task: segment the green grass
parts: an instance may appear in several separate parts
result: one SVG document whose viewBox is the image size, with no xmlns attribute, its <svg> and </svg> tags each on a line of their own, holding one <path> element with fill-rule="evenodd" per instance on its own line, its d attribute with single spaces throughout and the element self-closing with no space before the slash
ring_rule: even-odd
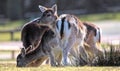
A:
<svg viewBox="0 0 120 71">
<path fill-rule="evenodd" d="M 11 41 L 11 38 L 10 33 L 0 33 L 0 42 L 5 41 Z M 21 36 L 20 37 L 20 32 L 16 32 L 15 34 L 14 32 L 14 40 L 16 41 L 20 40 Z"/>
<path fill-rule="evenodd" d="M 118 13 L 107 13 L 95 14 L 81 15 L 77 16 L 81 19 L 79 20 L 86 21 L 96 21 L 109 20 L 115 20 L 120 21 L 120 12 L 116 12 Z M 24 24 L 25 24 L 25 21 L 17 20 L 19 21 L 8 21 L 7 23 L 0 25 L 0 30 L 9 30 L 14 29 L 20 27 Z M 10 41 L 10 34 L 9 33 L 1 34 L 0 32 L 0 42 L 3 41 Z M 15 41 L 20 40 L 20 32 L 19 32 L 15 33 L 14 41 L 15 40 L 17 40 Z"/>
<path fill-rule="evenodd" d="M 118 71 L 119 69 L 119 67 L 92 67 L 88 66 L 76 67 L 69 67 L 71 66 L 65 67 L 52 67 L 48 65 L 42 65 L 38 67 L 32 67 L 20 68 L 16 67 L 16 65 L 11 63 L 7 63 L 5 64 L 0 64 L 0 71 Z"/>
<path fill-rule="evenodd" d="M 118 12 L 116 13 L 107 13 L 93 14 L 83 15 L 77 16 L 83 21 L 96 21 L 109 20 L 116 20 L 120 21 L 120 13 Z"/>
<path fill-rule="evenodd" d="M 14 35 L 14 40 L 18 41 L 18 39 L 19 41 L 21 37 L 21 33 L 20 32 L 16 32 Z"/>
<path fill-rule="evenodd" d="M 0 23 L 0 30 L 10 30 L 20 27 L 24 24 L 25 24 L 25 21 L 19 20 L 17 21 L 9 21 L 6 23 L 1 25 Z"/>
<path fill-rule="evenodd" d="M 23 24 L 25 24 L 25 21 L 8 21 L 7 23 L 0 25 L 0 30 L 11 30 L 22 27 Z M 0 42 L 3 41 L 11 41 L 11 38 L 10 33 L 0 33 Z M 14 32 L 14 40 L 18 41 L 19 39 L 20 41 L 20 32 L 16 32 L 15 34 Z"/>
</svg>

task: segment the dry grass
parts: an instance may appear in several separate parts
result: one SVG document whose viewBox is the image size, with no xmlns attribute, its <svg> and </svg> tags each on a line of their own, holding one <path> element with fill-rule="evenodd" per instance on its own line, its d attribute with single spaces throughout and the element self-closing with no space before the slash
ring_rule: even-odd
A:
<svg viewBox="0 0 120 71">
<path fill-rule="evenodd" d="M 120 67 L 95 67 L 85 66 L 79 67 L 81 66 L 77 67 L 51 67 L 48 65 L 42 65 L 39 67 L 31 67 L 21 68 L 15 67 L 17 66 L 13 63 L 4 63 L 6 64 L 1 63 L 0 66 L 0 71 L 119 71 L 120 69 Z"/>
</svg>

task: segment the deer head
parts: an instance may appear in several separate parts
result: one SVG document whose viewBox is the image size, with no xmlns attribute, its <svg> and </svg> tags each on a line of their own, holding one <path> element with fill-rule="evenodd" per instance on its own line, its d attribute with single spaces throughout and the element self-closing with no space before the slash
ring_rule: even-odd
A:
<svg viewBox="0 0 120 71">
<path fill-rule="evenodd" d="M 42 24 L 39 25 L 47 26 L 55 33 L 56 32 L 55 29 L 55 25 L 57 24 L 55 24 L 58 17 L 57 12 L 57 5 L 56 4 L 54 5 L 50 8 L 49 8 L 39 5 L 39 8 L 42 13 L 41 20 Z"/>
<path fill-rule="evenodd" d="M 25 55 L 26 53 L 25 48 L 21 48 L 21 52 L 17 57 L 17 67 L 25 67 L 26 63 L 25 62 Z"/>
<path fill-rule="evenodd" d="M 53 23 L 53 21 L 54 23 L 57 18 L 57 5 L 56 4 L 54 5 L 50 8 L 49 8 L 39 5 L 39 8 L 42 13 L 41 19 L 42 23 L 49 24 Z"/>
</svg>

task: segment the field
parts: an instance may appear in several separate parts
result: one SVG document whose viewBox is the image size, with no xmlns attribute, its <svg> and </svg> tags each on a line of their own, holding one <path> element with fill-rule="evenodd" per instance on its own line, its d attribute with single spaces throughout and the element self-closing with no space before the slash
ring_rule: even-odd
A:
<svg viewBox="0 0 120 71">
<path fill-rule="evenodd" d="M 78 66 L 74 66 L 60 67 L 51 67 L 50 65 L 44 64 L 38 67 L 26 67 L 22 68 L 16 67 L 16 60 L 0 60 L 0 71 L 4 71 L 2 70 L 7 71 L 120 71 L 120 66 L 119 68 L 120 64 L 120 54 L 119 56 L 120 52 L 120 45 L 113 45 L 115 46 L 108 44 L 110 45 L 102 45 L 102 47 L 107 48 L 112 48 L 109 50 L 111 51 L 107 53 L 106 51 L 105 53 L 105 57 L 101 58 L 100 56 L 100 60 L 98 56 L 98 59 L 96 59 L 94 60 L 98 62 L 92 63 L 96 65 L 92 65 Z"/>
<path fill-rule="evenodd" d="M 14 65 L 16 64 L 11 63 L 8 63 L 4 64 L 0 64 L 0 71 L 119 71 L 120 69 L 120 67 L 94 67 L 86 66 L 82 67 L 84 66 L 79 67 L 81 66 L 77 67 L 69 67 L 71 66 L 67 67 L 51 67 L 48 65 L 43 65 L 39 67 L 32 67 L 22 68 L 18 68 Z"/>
<path fill-rule="evenodd" d="M 69 66 L 65 67 L 52 67 L 49 65 L 42 65 L 38 67 L 34 67 L 20 68 L 16 67 L 16 63 L 15 60 L 0 60 L 0 71 L 120 71 L 120 67 L 118 66 L 109 66 L 111 67 L 105 66 L 101 66 L 97 67 L 93 66 L 83 66 L 73 67 Z M 90 22 L 98 21 L 102 21 L 106 20 L 110 21 L 108 20 L 120 21 L 120 13 L 105 13 L 101 14 L 97 14 L 79 15 L 78 17 L 83 21 L 92 21 Z M 9 21 L 6 23 L 1 25 L 0 23 L 0 30 L 9 30 L 17 28 L 23 26 L 24 23 L 25 25 L 25 21 L 22 20 L 18 21 Z M 1 34 L 0 32 L 0 42 L 12 41 L 10 39 L 10 35 L 9 33 L 5 33 Z M 19 41 L 21 37 L 20 36 L 20 32 L 16 32 L 14 35 L 14 41 Z M 118 28 L 120 29 L 118 25 L 117 28 Z M 117 34 L 119 32 L 118 30 Z M 116 28 L 115 26 L 114 28 Z M 106 30 L 106 27 L 105 28 Z"/>
<path fill-rule="evenodd" d="M 120 21 L 120 13 L 119 12 L 117 13 L 109 13 L 95 14 L 81 15 L 77 16 L 81 19 L 79 20 L 86 21 L 92 21 L 90 22 L 99 21 L 107 20 L 111 20 L 114 21 L 112 20 L 116 21 Z M 22 27 L 25 23 L 27 21 L 20 20 L 18 21 L 11 21 L 13 22 L 9 21 L 4 24 L 0 24 L 0 30 L 9 30 L 14 29 L 20 27 Z M 5 41 L 10 41 L 10 34 L 8 33 L 3 33 L 1 34 L 0 32 L 0 38 L 1 36 L 0 41 L 0 42 Z M 20 40 L 20 32 L 16 32 L 14 35 L 14 40 L 16 41 Z"/>
<path fill-rule="evenodd" d="M 25 22 L 21 20 L 17 20 L 19 21 L 8 21 L 7 23 L 1 24 L 0 23 L 0 28 L 1 32 L 3 29 L 4 31 L 7 30 L 11 30 L 19 28 L 23 27 L 22 26 Z M 5 41 L 11 41 L 10 38 L 11 40 L 10 35 L 10 33 L 0 33 L 0 38 L 1 36 L 0 41 L 0 42 Z M 20 32 L 15 32 L 14 35 L 14 40 L 18 41 L 18 39 L 19 41 L 21 37 L 20 36 Z"/>
<path fill-rule="evenodd" d="M 110 20 L 114 20 L 119 21 L 120 19 L 120 13 L 118 12 L 114 13 L 105 13 L 93 14 L 83 15 L 77 16 L 83 21 L 97 21 Z"/>
</svg>

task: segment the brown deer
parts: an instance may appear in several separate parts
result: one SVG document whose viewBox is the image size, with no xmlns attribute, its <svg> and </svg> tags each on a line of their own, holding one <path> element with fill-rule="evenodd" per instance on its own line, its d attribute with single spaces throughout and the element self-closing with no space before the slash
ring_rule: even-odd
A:
<svg viewBox="0 0 120 71">
<path fill-rule="evenodd" d="M 90 49 L 85 48 L 87 49 L 85 50 L 91 50 L 91 53 L 95 56 L 97 56 L 102 55 L 103 51 L 100 45 L 100 43 L 96 42 L 95 37 L 94 33 L 95 35 L 95 33 L 92 29 L 89 33 L 88 38 L 86 41 L 87 44 L 89 45 Z"/>
<path fill-rule="evenodd" d="M 84 22 L 82 23 L 86 26 L 87 30 L 87 33 L 85 39 L 85 43 L 86 43 L 92 48 L 90 48 L 94 53 L 94 55 L 98 55 L 103 52 L 101 46 L 100 47 L 101 41 L 101 29 L 96 25 L 89 22 Z"/>
<path fill-rule="evenodd" d="M 94 33 L 94 39 L 96 42 L 97 43 L 101 43 L 101 29 L 96 25 L 92 23 L 88 22 L 83 22 L 83 23 L 85 26 L 87 30 L 87 35 L 86 33 L 85 42 L 87 40 L 88 36 L 92 30 Z"/>
<path fill-rule="evenodd" d="M 52 46 L 57 46 L 58 41 L 56 39 L 52 39 L 56 37 L 54 33 L 54 31 L 52 31 L 50 25 L 54 25 L 55 22 L 57 18 L 57 6 L 55 5 L 52 6 L 52 8 L 47 8 L 43 6 L 39 5 L 39 7 L 42 13 L 42 16 L 41 17 L 31 21 L 32 22 L 29 22 L 23 26 L 21 33 L 21 39 L 24 47 L 21 49 L 21 53 L 17 56 L 17 66 L 19 67 L 32 66 L 36 66 L 40 65 L 43 61 L 49 57 L 50 57 L 51 65 L 54 66 L 56 65 L 55 61 L 55 57 L 53 51 L 52 52 L 52 47 L 55 48 Z M 55 40 L 54 42 L 52 41 Z M 35 63 L 40 63 L 38 64 Z"/>
</svg>

